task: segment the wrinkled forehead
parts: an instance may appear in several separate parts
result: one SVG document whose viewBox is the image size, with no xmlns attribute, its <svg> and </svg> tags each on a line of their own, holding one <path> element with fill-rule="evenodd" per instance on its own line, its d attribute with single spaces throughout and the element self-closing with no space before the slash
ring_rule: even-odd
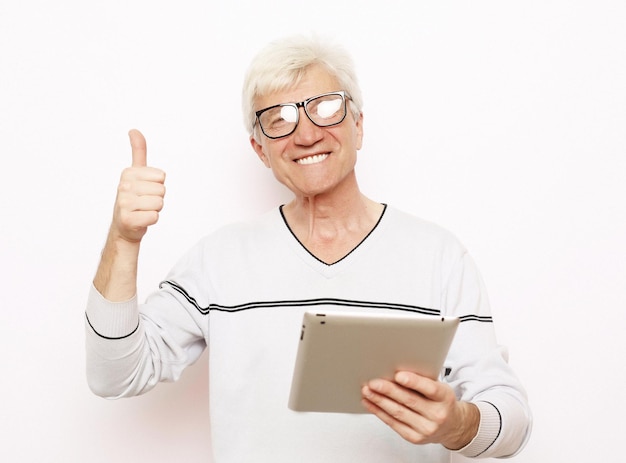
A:
<svg viewBox="0 0 626 463">
<path fill-rule="evenodd" d="M 340 90 L 338 80 L 323 64 L 315 64 L 305 68 L 292 70 L 286 69 L 272 78 L 268 78 L 260 79 L 257 84 L 254 99 L 254 110 L 262 109 L 272 105 L 290 102 L 298 102 L 323 93 Z"/>
</svg>

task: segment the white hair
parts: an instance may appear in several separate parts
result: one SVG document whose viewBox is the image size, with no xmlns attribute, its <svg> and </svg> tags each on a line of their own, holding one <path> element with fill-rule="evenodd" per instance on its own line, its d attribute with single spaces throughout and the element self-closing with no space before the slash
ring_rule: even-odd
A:
<svg viewBox="0 0 626 463">
<path fill-rule="evenodd" d="M 315 35 L 310 36 L 296 35 L 274 41 L 260 51 L 252 61 L 245 76 L 242 94 L 242 107 L 245 126 L 250 135 L 253 135 L 256 120 L 255 111 L 254 103 L 256 98 L 278 91 L 290 88 L 297 84 L 310 66 L 319 64 L 325 67 L 339 82 L 341 87 L 351 98 L 350 106 L 356 118 L 360 115 L 362 106 L 362 97 L 351 56 L 344 48 L 328 40 Z"/>
</svg>

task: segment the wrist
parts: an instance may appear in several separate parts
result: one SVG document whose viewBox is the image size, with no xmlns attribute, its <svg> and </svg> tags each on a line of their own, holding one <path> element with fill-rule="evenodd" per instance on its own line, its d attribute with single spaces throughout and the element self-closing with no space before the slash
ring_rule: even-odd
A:
<svg viewBox="0 0 626 463">
<path fill-rule="evenodd" d="M 478 432 L 480 424 L 480 412 L 477 406 L 472 403 L 459 401 L 461 402 L 457 402 L 458 415 L 456 431 L 451 434 L 450 438 L 443 442 L 442 443 L 447 449 L 455 451 L 463 448 L 472 442 Z"/>
<path fill-rule="evenodd" d="M 119 234 L 112 228 L 109 232 L 106 243 L 102 252 L 100 263 L 93 282 L 96 289 L 107 299 L 114 302 L 125 301 L 136 295 L 136 283 L 140 241 L 129 241 Z"/>
</svg>

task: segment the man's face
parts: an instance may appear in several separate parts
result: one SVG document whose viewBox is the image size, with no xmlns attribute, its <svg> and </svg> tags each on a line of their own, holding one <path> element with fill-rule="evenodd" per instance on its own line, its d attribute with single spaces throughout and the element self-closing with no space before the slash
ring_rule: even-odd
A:
<svg viewBox="0 0 626 463">
<path fill-rule="evenodd" d="M 312 123 L 301 108 L 298 126 L 291 135 L 277 139 L 268 139 L 257 127 L 260 143 L 251 138 L 251 143 L 256 153 L 266 166 L 272 170 L 276 178 L 287 187 L 298 197 L 308 197 L 331 193 L 337 189 L 356 182 L 354 178 L 354 168 L 356 161 L 356 153 L 362 146 L 362 115 L 356 121 L 349 106 L 346 117 L 339 125 L 328 127 L 319 127 Z M 298 85 L 290 89 L 270 94 L 257 98 L 255 102 L 256 110 L 283 103 L 299 102 L 316 95 L 342 90 L 336 79 L 321 66 L 310 67 Z"/>
</svg>

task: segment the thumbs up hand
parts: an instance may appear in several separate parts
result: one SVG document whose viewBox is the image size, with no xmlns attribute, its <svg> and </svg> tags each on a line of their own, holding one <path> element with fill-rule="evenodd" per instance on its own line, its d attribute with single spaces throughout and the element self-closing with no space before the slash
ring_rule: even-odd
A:
<svg viewBox="0 0 626 463">
<path fill-rule="evenodd" d="M 129 133 L 132 155 L 132 165 L 123 171 L 120 180 L 117 193 L 111 230 L 117 237 L 133 243 L 139 243 L 147 231 L 147 227 L 156 223 L 159 217 L 159 213 L 162 209 L 165 192 L 165 172 L 159 169 L 147 166 L 147 153 L 146 140 L 140 131 L 132 129 Z"/>
</svg>

